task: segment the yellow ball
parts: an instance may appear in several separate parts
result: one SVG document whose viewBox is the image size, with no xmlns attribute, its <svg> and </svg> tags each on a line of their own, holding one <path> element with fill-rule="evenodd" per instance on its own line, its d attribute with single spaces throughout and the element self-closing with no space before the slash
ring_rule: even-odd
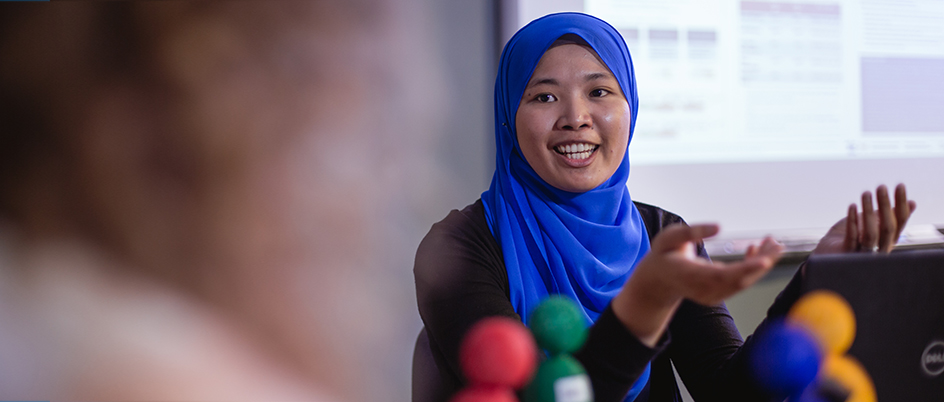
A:
<svg viewBox="0 0 944 402">
<path fill-rule="evenodd" d="M 845 402 L 877 402 L 877 395 L 871 378 L 865 369 L 858 361 L 851 357 L 846 355 L 832 355 L 825 358 L 819 374 L 820 379 L 828 379 L 837 382 L 845 388 L 850 391 L 850 395 Z"/>
<path fill-rule="evenodd" d="M 791 309 L 787 317 L 788 321 L 799 325 L 807 329 L 818 341 L 825 355 L 841 355 L 847 351 L 853 342 L 856 330 L 855 317 L 852 309 L 843 297 L 834 292 L 825 290 L 817 290 L 807 294 L 797 301 Z"/>
</svg>

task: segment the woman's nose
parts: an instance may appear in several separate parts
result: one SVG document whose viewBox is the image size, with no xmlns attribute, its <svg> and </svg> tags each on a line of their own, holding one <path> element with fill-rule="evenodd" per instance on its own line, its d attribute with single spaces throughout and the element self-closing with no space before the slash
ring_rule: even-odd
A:
<svg viewBox="0 0 944 402">
<path fill-rule="evenodd" d="M 592 128 L 592 120 L 589 108 L 586 101 L 582 99 L 574 99 L 562 102 L 564 107 L 559 118 L 557 123 L 558 129 L 567 130 L 577 130 L 585 128 Z"/>
</svg>

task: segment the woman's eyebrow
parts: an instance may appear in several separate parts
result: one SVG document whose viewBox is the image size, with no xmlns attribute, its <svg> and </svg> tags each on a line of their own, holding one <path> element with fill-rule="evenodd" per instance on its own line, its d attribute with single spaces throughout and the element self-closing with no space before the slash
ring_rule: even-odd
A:
<svg viewBox="0 0 944 402">
<path fill-rule="evenodd" d="M 586 75 L 585 74 L 584 80 L 587 81 L 599 80 L 600 79 L 615 78 L 612 74 L 608 73 L 598 72 L 594 72 L 596 73 L 590 73 Z"/>
<path fill-rule="evenodd" d="M 552 78 L 542 78 L 544 79 L 539 79 L 531 82 L 530 84 L 529 82 L 528 88 L 540 85 L 552 85 L 559 86 L 559 82 L 556 79 Z"/>
</svg>

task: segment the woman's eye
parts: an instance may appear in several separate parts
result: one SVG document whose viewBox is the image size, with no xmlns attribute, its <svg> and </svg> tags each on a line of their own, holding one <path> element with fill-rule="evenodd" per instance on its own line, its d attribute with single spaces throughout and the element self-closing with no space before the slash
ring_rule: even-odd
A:
<svg viewBox="0 0 944 402">
<path fill-rule="evenodd" d="M 604 89 L 596 89 L 590 92 L 590 97 L 601 97 L 606 96 L 610 92 Z"/>
<path fill-rule="evenodd" d="M 535 97 L 535 99 L 539 102 L 545 103 L 555 101 L 556 99 L 553 95 L 549 94 L 540 94 Z"/>
</svg>

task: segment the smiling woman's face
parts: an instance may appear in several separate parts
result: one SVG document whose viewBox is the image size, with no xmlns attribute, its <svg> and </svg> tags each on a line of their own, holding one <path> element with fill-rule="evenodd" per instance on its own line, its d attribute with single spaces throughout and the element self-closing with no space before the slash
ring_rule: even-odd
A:
<svg viewBox="0 0 944 402">
<path fill-rule="evenodd" d="M 518 143 L 527 162 L 544 181 L 558 189 L 571 192 L 585 192 L 597 187 L 614 174 L 627 151 L 631 118 L 628 104 L 615 77 L 588 47 L 570 43 L 552 47 L 542 56 L 523 94 L 516 116 L 516 124 Z"/>
</svg>

